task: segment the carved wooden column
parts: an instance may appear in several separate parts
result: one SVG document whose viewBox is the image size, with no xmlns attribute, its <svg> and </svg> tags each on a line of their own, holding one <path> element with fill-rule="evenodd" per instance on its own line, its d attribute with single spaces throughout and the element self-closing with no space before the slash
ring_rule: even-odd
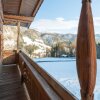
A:
<svg viewBox="0 0 100 100">
<path fill-rule="evenodd" d="M 3 16 L 2 5 L 1 0 L 0 1 L 0 66 L 2 63 L 2 56 L 3 44 L 3 35 L 2 37 L 3 33 Z"/>
<path fill-rule="evenodd" d="M 94 90 L 96 79 L 96 50 L 95 39 L 94 30 L 93 21 L 91 7 L 91 0 L 83 0 L 82 3 L 82 8 L 80 18 L 78 30 L 77 43 L 76 53 L 77 63 L 77 70 L 80 84 L 81 90 L 81 99 L 84 100 L 93 100 L 94 98 L 93 92 Z"/>
</svg>

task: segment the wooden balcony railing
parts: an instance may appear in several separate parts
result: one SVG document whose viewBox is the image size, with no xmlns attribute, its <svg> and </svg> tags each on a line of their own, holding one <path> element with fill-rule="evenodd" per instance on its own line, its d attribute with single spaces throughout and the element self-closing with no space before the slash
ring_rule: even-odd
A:
<svg viewBox="0 0 100 100">
<path fill-rule="evenodd" d="M 24 53 L 21 50 L 19 53 L 19 58 L 18 63 L 21 73 L 21 78 L 23 83 L 25 83 L 27 89 L 30 97 L 31 99 L 32 100 L 76 100 L 78 99 L 74 96 L 67 90 L 62 86 L 53 78 L 39 66 L 30 58 Z"/>
<path fill-rule="evenodd" d="M 15 50 L 3 50 L 2 54 L 3 58 L 3 62 L 2 63 L 3 65 L 16 64 L 17 58 L 17 51 Z"/>
</svg>

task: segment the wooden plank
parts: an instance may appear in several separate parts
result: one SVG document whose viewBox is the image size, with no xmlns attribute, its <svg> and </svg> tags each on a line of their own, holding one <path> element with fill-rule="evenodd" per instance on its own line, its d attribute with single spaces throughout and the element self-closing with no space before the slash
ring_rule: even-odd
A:
<svg viewBox="0 0 100 100">
<path fill-rule="evenodd" d="M 6 13 L 7 14 L 11 14 L 18 15 L 19 6 L 20 4 L 20 0 L 2 0 L 3 2 L 3 9 L 4 15 Z"/>
<path fill-rule="evenodd" d="M 95 38 L 94 31 L 93 20 L 92 16 L 91 3 L 90 5 L 91 0 L 83 0 L 82 3 L 82 8 L 80 18 L 78 30 L 77 43 L 77 47 L 76 52 L 77 52 L 76 56 L 77 60 L 77 70 L 80 84 L 81 88 L 81 100 L 93 100 L 94 98 L 93 92 L 94 90 L 96 79 L 96 49 Z"/>
<path fill-rule="evenodd" d="M 3 66 L 1 67 L 0 65 L 0 100 L 28 100 L 26 96 L 25 91 L 23 85 L 21 85 L 21 82 L 18 69 L 16 65 L 12 66 Z"/>
<path fill-rule="evenodd" d="M 42 3 L 44 0 L 2 0 L 3 8 L 4 16 L 5 14 L 4 20 L 4 24 L 11 25 L 15 25 L 17 24 L 13 22 L 18 22 L 19 21 L 23 23 L 26 23 L 24 24 L 20 24 L 25 27 L 29 27 L 35 16 Z"/>
<path fill-rule="evenodd" d="M 31 16 L 29 17 L 34 16 L 35 16 L 42 3 L 44 0 L 2 0 L 3 6 L 3 10 L 4 14 L 20 15 L 27 16 Z"/>
<path fill-rule="evenodd" d="M 37 2 L 32 13 L 32 16 L 35 17 L 37 12 L 38 12 L 39 9 L 44 0 L 37 0 Z"/>
<path fill-rule="evenodd" d="M 18 13 L 20 16 L 21 8 L 23 0 L 20 0 L 20 3 Z"/>
<path fill-rule="evenodd" d="M 23 0 L 21 7 L 20 14 L 21 15 L 28 16 L 32 16 L 32 13 L 34 9 L 35 5 L 38 0 Z"/>
</svg>

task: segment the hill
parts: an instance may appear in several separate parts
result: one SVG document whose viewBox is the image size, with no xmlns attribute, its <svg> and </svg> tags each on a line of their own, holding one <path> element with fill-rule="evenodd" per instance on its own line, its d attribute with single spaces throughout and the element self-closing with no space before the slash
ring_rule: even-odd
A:
<svg viewBox="0 0 100 100">
<path fill-rule="evenodd" d="M 47 56 L 47 52 L 49 52 L 49 54 L 52 48 L 55 49 L 59 48 L 58 53 L 62 54 L 63 53 L 68 54 L 66 53 L 75 51 L 76 44 L 76 40 L 77 36 L 78 35 L 69 33 L 68 34 L 52 33 L 41 33 L 33 29 L 29 29 L 22 27 L 21 26 L 20 39 L 20 48 L 23 49 L 28 49 L 32 47 L 30 46 L 35 46 L 35 48 L 37 49 L 33 50 L 36 55 L 39 56 L 38 54 L 41 54 L 43 56 Z M 11 50 L 16 49 L 17 41 L 16 43 L 17 39 L 16 41 L 17 37 L 17 27 L 13 26 L 5 26 L 5 24 L 3 29 L 4 33 L 4 49 L 9 49 Z M 100 43 L 100 34 L 96 34 L 95 36 L 97 44 L 99 41 Z M 73 51 L 70 51 L 71 50 Z M 64 52 L 61 52 L 62 51 Z"/>
</svg>

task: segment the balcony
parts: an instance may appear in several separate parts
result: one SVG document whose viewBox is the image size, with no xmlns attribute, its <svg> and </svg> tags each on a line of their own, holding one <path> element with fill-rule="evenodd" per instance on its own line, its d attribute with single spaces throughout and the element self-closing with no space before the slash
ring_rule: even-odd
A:
<svg viewBox="0 0 100 100">
<path fill-rule="evenodd" d="M 46 72 L 22 51 L 19 50 L 19 43 L 20 25 L 22 26 L 29 27 L 35 16 L 43 1 L 44 0 L 0 0 L 0 100 L 51 100 L 77 100 L 77 97 L 76 97 L 62 86 L 51 76 Z M 82 0 L 82 7 L 79 24 L 77 39 L 76 57 L 78 78 L 79 78 L 81 97 L 82 100 L 92 100 L 94 99 L 94 95 L 93 93 L 96 81 L 96 47 L 95 43 L 94 30 L 91 6 L 91 0 Z M 17 47 L 17 50 L 11 51 L 3 50 L 3 24 L 16 25 L 18 26 Z"/>
<path fill-rule="evenodd" d="M 30 58 L 23 52 L 22 51 L 16 52 L 18 51 L 5 51 L 3 55 L 4 55 L 3 64 L 4 65 L 0 66 L 0 81 L 1 79 L 0 86 L 0 100 L 8 100 L 9 97 L 9 100 L 17 100 L 19 98 L 21 100 L 29 100 L 29 97 L 32 100 L 66 100 L 66 97 L 69 100 L 79 100 L 76 97 L 62 86 L 53 78 L 40 67 Z"/>
</svg>

